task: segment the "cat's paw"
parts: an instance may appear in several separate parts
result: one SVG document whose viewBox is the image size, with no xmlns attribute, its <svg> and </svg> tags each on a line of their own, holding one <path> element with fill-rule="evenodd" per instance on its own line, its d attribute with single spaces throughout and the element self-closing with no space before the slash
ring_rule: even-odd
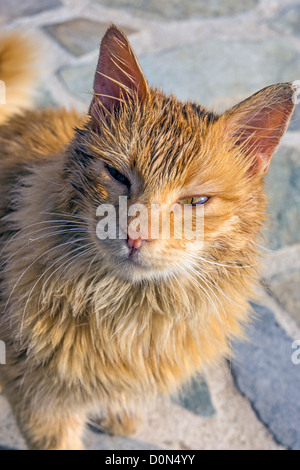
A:
<svg viewBox="0 0 300 470">
<path fill-rule="evenodd" d="M 135 433 L 141 425 L 142 421 L 141 417 L 136 415 L 124 413 L 119 414 L 115 415 L 110 415 L 107 417 L 102 419 L 100 418 L 93 418 L 91 424 L 103 432 L 110 434 L 115 435 L 127 436 Z"/>
</svg>

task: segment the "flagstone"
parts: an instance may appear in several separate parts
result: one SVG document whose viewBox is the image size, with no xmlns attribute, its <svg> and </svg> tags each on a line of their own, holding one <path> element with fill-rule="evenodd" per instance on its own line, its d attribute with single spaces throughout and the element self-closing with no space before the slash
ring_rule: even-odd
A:
<svg viewBox="0 0 300 470">
<path fill-rule="evenodd" d="M 0 18 L 1 22 L 4 21 L 11 20 L 16 18 L 30 16 L 60 7 L 62 6 L 62 2 L 59 0 L 45 0 L 41 1 L 37 0 L 22 0 L 21 2 L 18 0 L 1 0 Z"/>
<path fill-rule="evenodd" d="M 110 23 L 106 22 L 100 22 L 84 18 L 76 18 L 74 19 L 45 26 L 45 30 L 57 41 L 69 51 L 69 52 L 78 57 L 99 48 L 100 42 Z M 129 35 L 136 31 L 132 28 L 121 26 L 124 32 Z"/>
<path fill-rule="evenodd" d="M 232 362 L 232 370 L 237 387 L 250 401 L 258 417 L 272 433 L 277 441 L 289 449 L 300 450 L 300 403 L 299 399 L 300 381 L 300 365 L 294 364 L 292 360 L 293 350 L 293 340 L 280 327 L 276 322 L 273 313 L 268 309 L 262 306 L 254 305 L 257 316 L 252 325 L 247 328 L 247 342 L 233 344 L 235 356 Z"/>
<path fill-rule="evenodd" d="M 146 0 L 96 0 L 99 4 L 107 6 L 111 8 L 121 8 L 135 15 L 146 18 L 162 20 L 183 20 L 192 18 L 215 17 L 233 15 L 247 11 L 253 8 L 258 4 L 258 0 L 245 0 L 241 3 L 234 0 L 216 0 L 208 2 L 204 0 Z"/>
</svg>

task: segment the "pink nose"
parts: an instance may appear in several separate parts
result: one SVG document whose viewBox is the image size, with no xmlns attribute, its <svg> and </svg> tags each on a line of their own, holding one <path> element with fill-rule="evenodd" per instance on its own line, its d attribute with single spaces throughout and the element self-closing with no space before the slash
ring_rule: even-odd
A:
<svg viewBox="0 0 300 470">
<path fill-rule="evenodd" d="M 140 238 L 134 239 L 130 238 L 130 236 L 129 235 L 127 239 L 127 243 L 128 247 L 133 251 L 131 252 L 139 250 L 147 241 L 139 237 Z"/>
</svg>

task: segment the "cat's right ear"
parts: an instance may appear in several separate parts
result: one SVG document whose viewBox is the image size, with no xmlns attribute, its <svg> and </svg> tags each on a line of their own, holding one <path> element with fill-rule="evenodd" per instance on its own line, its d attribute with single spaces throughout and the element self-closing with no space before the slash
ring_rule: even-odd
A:
<svg viewBox="0 0 300 470">
<path fill-rule="evenodd" d="M 100 53 L 94 80 L 94 97 L 90 107 L 90 115 L 95 118 L 101 113 L 106 110 L 111 111 L 120 107 L 120 103 L 128 101 L 134 98 L 140 102 L 144 102 L 149 94 L 149 90 L 148 85 L 137 58 L 126 36 L 116 26 L 112 25 L 107 31 L 101 42 Z"/>
</svg>

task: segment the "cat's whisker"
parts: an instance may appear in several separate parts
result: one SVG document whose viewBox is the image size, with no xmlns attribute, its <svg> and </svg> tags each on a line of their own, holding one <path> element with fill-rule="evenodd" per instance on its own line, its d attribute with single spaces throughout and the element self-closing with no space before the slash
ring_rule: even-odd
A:
<svg viewBox="0 0 300 470">
<path fill-rule="evenodd" d="M 44 175 L 40 175 L 41 178 L 48 183 L 50 183 L 52 185 L 61 186 L 59 187 L 63 187 L 65 186 L 61 183 L 59 183 L 53 180 L 51 181 L 47 179 Z M 38 169 L 35 164 L 32 164 L 32 168 L 34 168 L 35 170 L 39 170 Z"/>
<path fill-rule="evenodd" d="M 227 315 L 223 306 L 220 300 L 216 294 L 208 285 L 205 279 L 198 273 L 189 266 L 187 264 L 187 268 L 190 268 L 195 275 L 201 280 L 214 296 L 216 300 L 224 314 L 227 326 L 227 331 L 229 331 L 229 328 Z M 223 339 L 225 340 L 226 336 L 224 330 L 224 325 L 221 316 L 217 307 L 215 303 L 207 291 L 202 287 L 202 289 L 206 291 L 207 295 L 211 300 L 215 310 L 217 314 L 217 316 L 221 326 Z"/>
<path fill-rule="evenodd" d="M 96 232 L 89 230 L 81 230 L 77 228 L 72 228 L 74 229 L 66 229 L 58 231 L 51 232 L 41 236 L 37 238 L 32 238 L 30 240 L 29 238 L 30 242 L 38 241 L 49 237 L 55 235 L 61 235 L 70 233 L 86 234 L 86 233 L 93 234 Z"/>
<path fill-rule="evenodd" d="M 193 269 L 194 274 L 202 280 L 202 283 L 203 281 L 208 289 L 209 287 L 209 289 L 215 297 L 223 312 L 226 320 L 227 326 L 227 330 L 230 331 L 227 314 L 222 303 L 218 297 L 216 293 L 207 283 L 208 283 L 215 288 L 227 298 L 231 303 L 235 302 L 230 299 L 219 289 L 218 289 L 216 285 L 211 283 L 208 279 L 201 275 L 197 271 Z M 239 305 L 238 305 L 239 307 L 241 306 Z"/>
<path fill-rule="evenodd" d="M 217 283 L 213 283 L 209 280 L 214 280 L 210 275 L 209 273 L 205 271 L 202 267 L 192 261 L 190 261 L 195 267 L 201 270 L 201 271 L 205 277 L 206 281 L 225 297 L 229 302 L 234 304 L 238 306 L 239 307 L 243 307 L 231 298 L 226 295 L 221 289 L 220 290 L 216 284 Z M 210 278 L 208 279 L 207 280 L 207 275 Z"/>
<path fill-rule="evenodd" d="M 212 265 L 221 267 L 238 269 L 251 268 L 258 266 L 258 263 L 250 265 L 238 265 L 240 266 L 234 265 L 230 265 L 219 263 L 215 261 L 211 261 L 201 256 L 194 253 L 188 252 L 189 256 L 190 256 L 204 262 Z"/>
<path fill-rule="evenodd" d="M 232 303 L 236 304 L 239 308 L 242 307 L 242 306 L 232 299 L 228 297 L 225 293 L 214 284 L 211 282 L 206 278 L 206 281 L 212 286 L 217 289 L 218 293 L 219 292 L 229 300 L 230 303 Z M 227 314 L 220 300 L 215 292 L 211 289 L 212 292 L 216 298 L 221 307 L 224 313 L 227 325 L 227 329 L 229 333 L 230 329 Z M 228 335 L 229 348 L 230 356 L 231 358 L 232 346 L 230 335 Z M 201 275 L 201 277 L 203 281 L 207 285 L 203 277 Z M 205 271 L 202 268 L 203 273 L 206 275 Z M 198 265 L 197 267 L 200 269 L 201 269 Z M 212 278 L 209 275 L 210 279 Z"/>
<path fill-rule="evenodd" d="M 70 253 L 67 252 L 61 257 L 55 260 L 53 264 L 42 273 L 37 280 L 33 285 L 30 291 L 26 301 L 22 317 L 21 324 L 21 332 L 23 329 L 24 321 L 26 310 L 32 294 L 35 288 L 44 275 L 55 265 L 60 261 L 66 257 L 66 256 L 70 256 Z M 78 248 L 73 251 L 78 251 L 81 247 Z"/>
<path fill-rule="evenodd" d="M 4 246 L 0 253 L 0 257 L 2 255 L 7 247 L 16 237 L 17 236 L 23 232 L 34 226 L 39 226 L 43 224 L 53 223 L 54 221 L 54 220 L 45 220 L 47 221 L 43 221 L 28 225 L 29 226 L 24 227 L 21 229 L 13 229 L 11 230 L 16 230 L 16 233 L 13 235 L 6 241 Z M 55 222 L 55 223 L 60 222 L 66 223 L 66 220 L 55 220 Z M 46 230 L 50 228 L 48 227 L 44 227 L 46 228 L 41 228 L 38 230 Z M 74 221 L 69 221 L 69 223 L 73 223 L 74 225 Z M 34 233 L 36 232 L 32 232 L 30 234 Z"/>
<path fill-rule="evenodd" d="M 256 246 L 268 252 L 274 253 L 274 250 L 269 248 L 267 248 L 267 247 L 257 243 L 253 240 L 250 239 L 250 238 L 243 236 L 243 238 L 247 240 Z"/>
<path fill-rule="evenodd" d="M 76 215 L 67 213 L 59 212 L 41 212 L 41 214 L 50 215 L 66 217 L 65 222 L 69 222 L 68 218 L 74 218 L 80 222 L 84 223 L 83 221 L 85 220 L 95 222 L 95 220 L 94 219 L 80 214 Z M 56 222 L 56 218 L 52 221 Z"/>
<path fill-rule="evenodd" d="M 90 255 L 91 253 L 95 253 L 95 248 L 93 244 L 89 244 L 85 246 L 91 246 L 91 248 L 87 249 L 84 253 L 76 255 L 75 259 L 72 259 L 70 262 L 60 274 L 57 279 L 57 281 L 64 275 L 64 271 L 67 271 L 72 265 L 73 264 L 82 256 Z M 91 261 L 87 269 L 85 269 L 85 273 L 86 275 L 89 271 L 92 262 Z M 73 279 L 76 274 L 74 273 L 72 277 L 67 279 L 66 282 L 66 283 Z M 99 255 L 99 253 L 96 253 L 93 259 L 94 261 Z"/>
<path fill-rule="evenodd" d="M 172 277 L 170 278 L 175 280 L 180 289 L 183 293 L 186 299 L 189 306 L 191 312 L 193 309 L 190 300 L 188 297 L 186 292 L 184 288 L 177 278 L 175 274 L 176 273 L 171 272 L 170 275 Z"/>
<path fill-rule="evenodd" d="M 87 271 L 87 275 L 89 274 L 91 270 L 93 265 L 95 262 L 97 258 L 98 256 L 99 258 L 99 254 L 97 251 L 94 257 L 91 261 L 88 267 L 86 273 Z"/>
<path fill-rule="evenodd" d="M 53 268 L 53 266 L 66 257 L 70 255 L 69 253 L 68 253 L 63 256 L 57 260 L 54 261 L 50 267 L 46 269 L 39 278 L 34 285 L 30 293 L 28 298 L 24 309 L 23 318 L 25 317 L 25 313 L 32 294 L 35 288 L 38 284 L 39 282 L 46 273 Z M 38 306 L 40 306 L 40 302 L 41 296 L 43 294 L 45 287 L 46 284 L 56 272 L 69 262 L 69 258 L 65 262 L 58 266 L 58 268 L 48 277 L 47 281 L 43 284 L 39 298 L 38 305 Z M 77 251 L 79 250 L 83 250 L 85 251 L 81 252 L 73 257 L 70 264 L 73 262 L 74 258 L 76 258 L 79 256 L 87 255 L 85 254 L 91 250 L 87 249 L 85 249 L 89 246 L 94 244 L 92 243 L 88 243 L 83 246 L 73 250 L 72 254 Z M 22 321 L 22 326 L 23 324 L 23 319 Z"/>
<path fill-rule="evenodd" d="M 216 312 L 218 320 L 220 324 L 222 332 L 222 337 L 225 338 L 224 330 L 223 327 L 223 323 L 216 305 L 215 304 L 215 303 L 202 284 L 200 284 L 198 280 L 197 282 L 192 275 L 186 270 L 190 267 L 187 266 L 187 269 L 183 269 L 183 270 L 185 274 L 193 283 L 196 287 L 200 288 L 201 292 L 205 295 L 204 296 L 208 301 L 208 302 L 212 307 L 212 312 L 213 310 Z M 208 318 L 210 314 L 210 310 L 208 310 Z"/>
<path fill-rule="evenodd" d="M 25 275 L 32 267 L 33 265 L 47 254 L 64 246 L 71 245 L 80 241 L 84 241 L 84 239 L 78 239 L 80 240 L 66 242 L 57 246 L 55 246 L 49 249 L 40 255 L 24 270 L 22 274 L 18 279 L 16 283 L 15 283 L 6 303 L 4 309 L 5 312 L 7 308 L 7 307 L 16 288 L 21 280 Z"/>
<path fill-rule="evenodd" d="M 189 271 L 190 267 L 188 264 L 184 263 L 182 263 L 185 267 L 186 269 L 183 268 L 185 273 L 193 283 L 196 287 L 200 288 L 206 295 L 206 297 L 210 302 L 213 307 L 216 311 L 217 314 L 221 322 L 221 318 L 219 317 L 219 313 L 214 302 L 206 290 L 192 275 Z"/>
<path fill-rule="evenodd" d="M 208 286 L 207 282 L 202 275 L 198 272 L 197 272 L 195 268 L 187 263 L 185 263 L 185 266 L 192 271 L 193 274 L 201 280 L 212 293 L 216 296 L 217 300 L 222 308 L 224 308 L 223 307 L 219 300 L 215 294 L 215 293 L 210 286 Z M 223 309 L 225 316 L 226 316 L 224 309 Z"/>
<path fill-rule="evenodd" d="M 14 257 L 19 253 L 23 251 L 25 245 L 25 247 L 29 246 L 34 242 L 52 237 L 66 233 L 72 232 L 77 233 L 81 236 L 87 233 L 94 235 L 94 231 L 85 230 L 83 231 L 77 228 L 72 228 L 74 229 L 67 229 L 50 233 L 47 233 L 42 236 L 38 237 L 39 238 L 28 239 L 27 243 L 21 247 L 1 263 L 0 268 L 4 266 L 7 263 Z M 49 226 L 44 228 L 40 230 L 49 230 Z M 31 235 L 37 232 L 39 231 L 34 231 L 36 232 L 31 232 Z M 53 228 L 55 227 L 50 227 Z"/>
<path fill-rule="evenodd" d="M 35 240 L 31 240 L 29 239 L 26 244 L 20 247 L 20 248 L 7 258 L 5 258 L 3 262 L 0 264 L 0 268 L 1 268 L 6 264 L 14 257 L 19 253 L 24 250 L 24 246 L 28 246 Z M 45 228 L 32 232 L 28 235 L 32 235 L 43 230 L 47 230 L 50 228 L 46 227 Z M 6 243 L 12 242 L 12 238 Z"/>
<path fill-rule="evenodd" d="M 47 279 L 43 284 L 39 298 L 38 304 L 40 307 L 41 297 L 44 296 L 45 288 L 50 279 L 55 275 L 57 271 L 61 270 L 62 271 L 56 280 L 55 285 L 63 274 L 66 269 L 67 269 L 76 261 L 82 256 L 83 256 L 90 252 L 94 251 L 94 249 L 90 249 L 86 250 L 87 247 L 93 245 L 93 243 L 85 244 L 82 248 L 84 251 L 72 257 L 71 262 L 68 258 L 63 264 L 60 265 L 51 273 Z M 49 270 L 50 269 L 57 263 L 61 260 L 57 260 L 50 266 Z M 63 271 L 62 268 L 64 265 L 65 267 Z M 73 253 L 79 249 L 78 247 L 78 249 L 73 251 Z M 69 265 L 67 263 L 70 261 Z M 54 285 L 53 285 L 52 290 L 53 290 Z M 46 272 L 43 274 L 46 274 L 47 270 Z"/>
</svg>

